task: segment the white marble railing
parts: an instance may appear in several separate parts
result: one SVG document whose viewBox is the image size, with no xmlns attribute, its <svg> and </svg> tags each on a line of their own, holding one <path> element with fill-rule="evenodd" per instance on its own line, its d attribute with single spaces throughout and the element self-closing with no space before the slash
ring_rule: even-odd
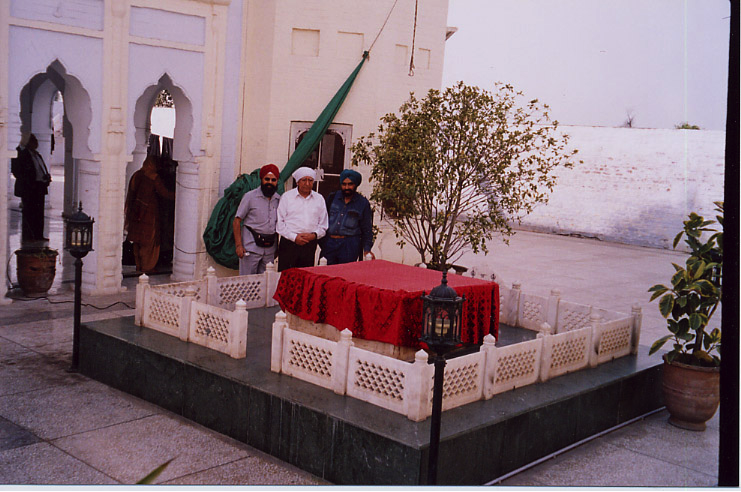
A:
<svg viewBox="0 0 741 492">
<path fill-rule="evenodd" d="M 561 300 L 557 290 L 547 298 L 522 293 L 517 283 L 511 288 L 500 288 L 500 321 L 509 325 L 537 331 L 536 339 L 497 348 L 495 338 L 488 334 L 478 352 L 448 360 L 446 367 L 443 394 L 443 410 L 453 408 L 482 399 L 488 399 L 499 393 L 597 365 L 637 351 L 641 320 L 641 309 L 635 306 L 630 315 L 598 309 Z M 290 327 L 296 318 L 279 311 L 274 319 L 272 336 L 271 371 L 289 375 L 407 416 L 411 420 L 422 421 L 431 415 L 434 367 L 428 363 L 428 354 L 421 350 L 416 353 L 414 362 L 410 362 L 356 347 L 348 328 L 342 331 L 338 340 L 330 340 Z"/>
<path fill-rule="evenodd" d="M 264 274 L 217 278 L 213 268 L 209 268 L 205 277 L 201 280 L 151 286 L 146 275 L 140 276 L 136 294 L 135 324 L 160 331 L 169 335 L 222 352 L 234 358 L 244 358 L 246 354 L 248 319 L 247 309 L 276 305 L 272 297 L 276 289 L 280 275 L 271 263 Z"/>
<path fill-rule="evenodd" d="M 630 315 L 562 300 L 559 291 L 553 290 L 548 298 L 524 293 L 516 282 L 511 288 L 500 286 L 500 323 L 537 332 L 535 339 L 498 348 L 495 337 L 487 334 L 479 351 L 449 360 L 445 371 L 443 403 L 444 411 L 481 399 L 488 399 L 499 393 L 600 364 L 638 351 L 641 323 L 641 308 L 633 307 Z M 415 353 L 413 363 L 392 356 L 360 347 L 374 347 L 363 340 L 353 341 L 351 332 L 346 328 L 336 337 L 316 336 L 326 332 L 328 328 L 307 330 L 305 325 L 311 323 L 278 311 L 272 328 L 271 371 L 294 377 L 402 414 L 415 421 L 425 420 L 431 413 L 434 366 L 428 364 L 428 354 L 421 350 Z M 141 276 L 137 285 L 135 323 L 224 353 L 237 359 L 246 356 L 248 317 L 247 309 L 275 305 L 273 297 L 280 275 L 272 264 L 264 274 L 219 278 L 211 268 L 203 280 L 151 286 L 146 275 Z"/>
</svg>

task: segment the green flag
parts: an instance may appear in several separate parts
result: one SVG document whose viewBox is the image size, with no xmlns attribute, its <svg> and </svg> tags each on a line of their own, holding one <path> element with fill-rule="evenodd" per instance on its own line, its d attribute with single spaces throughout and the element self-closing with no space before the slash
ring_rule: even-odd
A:
<svg viewBox="0 0 741 492">
<path fill-rule="evenodd" d="M 247 192 L 260 186 L 259 168 L 248 174 L 242 174 L 229 187 L 224 190 L 224 195 L 216 204 L 203 234 L 203 238 L 207 251 L 217 263 L 228 268 L 239 269 L 233 236 L 232 223 L 242 197 Z M 344 101 L 368 55 L 366 50 L 360 62 L 314 122 L 281 171 L 278 186 L 278 192 L 283 194 L 285 182 L 317 147 Z"/>
</svg>

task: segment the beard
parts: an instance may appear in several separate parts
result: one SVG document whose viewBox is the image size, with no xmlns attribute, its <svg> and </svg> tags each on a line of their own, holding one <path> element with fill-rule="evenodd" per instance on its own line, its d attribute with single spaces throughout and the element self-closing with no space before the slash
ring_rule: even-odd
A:
<svg viewBox="0 0 741 492">
<path fill-rule="evenodd" d="M 270 197 L 276 192 L 277 188 L 275 185 L 268 183 L 264 183 L 260 185 L 262 193 L 267 197 Z"/>
<path fill-rule="evenodd" d="M 353 189 L 343 189 L 341 190 L 344 197 L 351 197 L 355 192 L 355 190 Z"/>
</svg>

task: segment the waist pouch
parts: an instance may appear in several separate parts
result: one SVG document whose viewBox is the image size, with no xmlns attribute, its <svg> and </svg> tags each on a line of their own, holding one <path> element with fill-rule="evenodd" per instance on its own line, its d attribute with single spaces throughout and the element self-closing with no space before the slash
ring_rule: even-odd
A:
<svg viewBox="0 0 741 492">
<path fill-rule="evenodd" d="M 259 233 L 254 230 L 248 226 L 244 226 L 249 230 L 252 235 L 255 242 L 258 247 L 262 247 L 264 248 L 271 247 L 275 244 L 277 237 L 277 233 L 269 234 L 265 234 Z"/>
</svg>

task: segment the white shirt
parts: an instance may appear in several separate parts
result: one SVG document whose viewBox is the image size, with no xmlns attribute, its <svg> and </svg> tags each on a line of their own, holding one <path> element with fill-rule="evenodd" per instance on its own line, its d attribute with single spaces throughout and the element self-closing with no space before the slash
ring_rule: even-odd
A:
<svg viewBox="0 0 741 492">
<path fill-rule="evenodd" d="M 325 198 L 313 190 L 308 197 L 303 197 L 298 193 L 298 189 L 294 188 L 284 193 L 281 197 L 278 208 L 276 230 L 282 237 L 294 242 L 298 233 L 316 233 L 318 239 L 324 236 L 328 227 L 328 219 Z"/>
</svg>

